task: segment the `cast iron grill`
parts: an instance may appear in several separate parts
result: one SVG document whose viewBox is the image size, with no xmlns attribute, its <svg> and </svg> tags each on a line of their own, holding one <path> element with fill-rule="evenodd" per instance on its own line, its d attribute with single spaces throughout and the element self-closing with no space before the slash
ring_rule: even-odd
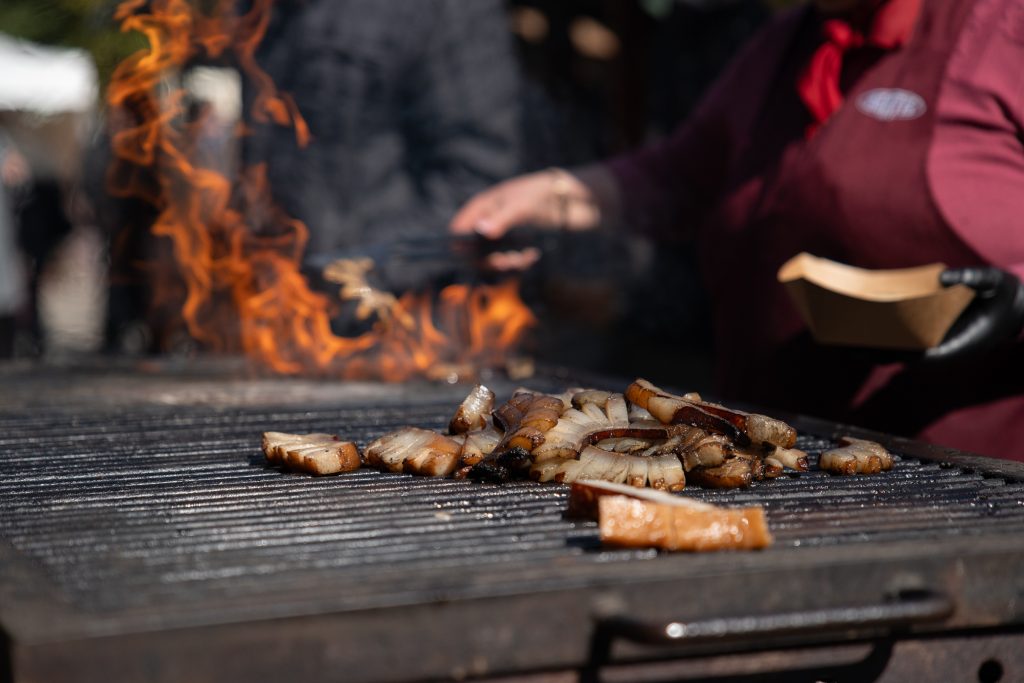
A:
<svg viewBox="0 0 1024 683">
<path fill-rule="evenodd" d="M 362 445 L 381 434 L 404 424 L 443 429 L 458 396 L 448 390 L 441 399 L 400 402 L 388 398 L 362 405 L 230 409 L 145 407 L 73 414 L 60 409 L 0 412 L 0 538 L 31 573 L 38 573 L 75 618 L 69 621 L 67 637 L 99 637 L 263 620 L 580 590 L 670 576 L 673 567 L 704 573 L 771 570 L 812 551 L 846 550 L 834 559 L 849 562 L 859 548 L 927 547 L 977 539 L 1018 541 L 1024 525 L 1024 482 L 963 465 L 899 455 L 891 473 L 870 477 L 835 477 L 815 471 L 758 483 L 746 490 L 717 491 L 688 488 L 685 495 L 724 505 L 763 504 L 777 544 L 764 552 L 681 556 L 642 550 L 602 550 L 594 524 L 563 519 L 567 487 L 521 482 L 502 486 L 364 471 L 317 479 L 267 468 L 258 445 L 262 430 L 335 432 Z M 833 442 L 825 432 L 801 435 L 798 445 L 816 455 Z"/>
</svg>

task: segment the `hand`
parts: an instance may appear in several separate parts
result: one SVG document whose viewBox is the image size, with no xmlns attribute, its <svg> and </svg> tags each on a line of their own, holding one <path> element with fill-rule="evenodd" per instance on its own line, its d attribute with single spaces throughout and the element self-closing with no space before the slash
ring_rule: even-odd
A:
<svg viewBox="0 0 1024 683">
<path fill-rule="evenodd" d="M 499 238 L 517 225 L 528 224 L 543 228 L 586 229 L 596 227 L 600 220 L 600 212 L 590 187 L 572 173 L 561 169 L 549 169 L 544 171 L 519 176 L 503 182 L 476 195 L 459 210 L 450 223 L 450 231 L 458 234 L 477 233 L 492 239 Z"/>
<path fill-rule="evenodd" d="M 976 297 L 954 324 L 940 345 L 925 352 L 924 357 L 925 362 L 942 362 L 953 361 L 980 354 L 1017 339 L 1024 328 L 1024 286 L 1015 275 L 995 267 L 969 267 L 946 270 L 939 277 L 943 286 L 962 284 L 976 290 Z"/>
</svg>

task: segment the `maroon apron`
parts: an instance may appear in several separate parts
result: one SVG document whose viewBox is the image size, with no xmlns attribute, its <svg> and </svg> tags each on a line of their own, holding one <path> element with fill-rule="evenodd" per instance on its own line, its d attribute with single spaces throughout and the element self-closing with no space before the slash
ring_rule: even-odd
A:
<svg viewBox="0 0 1024 683">
<path fill-rule="evenodd" d="M 718 386 L 724 397 L 745 400 L 897 433 L 922 436 L 947 445 L 1003 457 L 1024 458 L 1024 364 L 1019 347 L 966 365 L 941 368 L 876 364 L 879 356 L 860 350 L 814 344 L 776 276 L 777 269 L 800 250 L 865 268 L 899 268 L 938 262 L 954 267 L 981 264 L 985 261 L 949 228 L 932 199 L 926 169 L 935 123 L 934 114 L 948 60 L 972 6 L 971 0 L 926 0 L 910 42 L 895 53 L 864 51 L 844 69 L 845 103 L 808 141 L 803 134 L 810 119 L 795 91 L 796 78 L 818 43 L 818 20 L 808 11 L 753 122 L 726 198 L 698 237 L 701 261 L 715 311 Z"/>
</svg>

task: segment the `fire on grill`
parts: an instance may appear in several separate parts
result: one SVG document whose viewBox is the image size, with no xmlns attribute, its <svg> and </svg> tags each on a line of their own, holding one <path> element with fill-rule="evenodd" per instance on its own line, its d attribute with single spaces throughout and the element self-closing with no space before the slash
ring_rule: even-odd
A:
<svg viewBox="0 0 1024 683">
<path fill-rule="evenodd" d="M 245 136 L 248 125 L 273 125 L 292 129 L 297 147 L 304 148 L 315 138 L 291 95 L 279 91 L 254 55 L 270 24 L 271 0 L 250 2 L 242 15 L 232 2 L 195 3 L 184 0 L 123 0 L 114 14 L 124 31 L 139 31 L 149 44 L 121 63 L 112 75 L 107 96 L 115 127 L 112 137 L 113 159 L 106 178 L 109 195 L 150 206 L 156 216 L 149 231 L 173 254 L 173 270 L 161 263 L 150 264 L 154 304 L 165 326 L 184 325 L 190 338 L 206 351 L 244 354 L 276 374 L 322 374 L 350 379 L 406 380 L 415 377 L 450 380 L 476 376 L 481 369 L 509 367 L 511 353 L 535 318 L 519 296 L 517 280 L 473 286 L 452 283 L 434 297 L 428 292 L 408 291 L 400 297 L 368 287 L 364 277 L 375 264 L 357 259 L 329 268 L 325 279 L 342 285 L 341 299 L 373 327 L 348 337 L 335 332 L 331 322 L 344 314 L 336 301 L 313 289 L 302 270 L 310 229 L 274 202 L 265 164 L 252 164 L 233 179 L 198 152 L 203 121 L 188 121 L 189 100 L 183 77 L 194 64 L 209 63 L 235 68 L 254 89 L 251 103 L 234 133 Z"/>
</svg>

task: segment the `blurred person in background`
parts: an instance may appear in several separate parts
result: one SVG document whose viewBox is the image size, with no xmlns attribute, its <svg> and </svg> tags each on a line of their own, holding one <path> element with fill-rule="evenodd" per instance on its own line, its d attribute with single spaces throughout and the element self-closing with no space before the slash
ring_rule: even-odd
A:
<svg viewBox="0 0 1024 683">
<path fill-rule="evenodd" d="M 27 163 L 1 127 L 0 129 L 0 359 L 13 357 L 17 314 L 23 304 L 24 292 L 21 258 L 16 247 L 16 224 L 12 205 L 14 194 L 30 179 Z"/>
<path fill-rule="evenodd" d="M 40 355 L 45 351 L 46 335 L 41 320 L 39 301 L 40 288 L 47 268 L 56 254 L 59 247 L 74 227 L 66 212 L 66 194 L 60 179 L 32 173 L 23 190 L 15 212 L 17 227 L 17 244 L 25 259 L 27 275 L 26 284 L 27 302 L 23 309 L 19 326 L 24 332 L 24 351 L 30 355 Z"/>
<path fill-rule="evenodd" d="M 524 80 L 525 162 L 527 170 L 588 163 L 664 137 L 691 111 L 701 95 L 747 38 L 772 15 L 769 10 L 756 0 L 510 0 L 510 17 Z M 617 373 L 639 372 L 686 381 L 694 389 L 709 389 L 708 359 L 710 348 L 706 298 L 698 282 L 692 245 L 656 245 L 636 233 L 606 232 L 599 235 L 562 232 L 543 235 L 543 259 L 523 276 L 523 291 L 542 323 L 531 336 L 532 351 L 553 363 Z"/>
<path fill-rule="evenodd" d="M 307 253 L 321 258 L 305 269 L 315 280 L 323 266 L 336 258 L 384 254 L 374 274 L 376 284 L 397 291 L 446 283 L 449 265 L 443 258 L 421 267 L 387 261 L 388 248 L 397 242 L 434 237 L 439 245 L 448 245 L 447 218 L 468 197 L 492 183 L 520 170 L 519 83 L 502 0 L 277 0 L 254 59 L 280 92 L 292 98 L 311 135 L 308 145 L 301 147 L 292 128 L 246 120 L 259 86 L 241 75 L 238 112 L 247 131 L 238 141 L 238 163 L 221 164 L 237 147 L 215 141 L 217 125 L 233 131 L 233 121 L 213 121 L 208 103 L 190 100 L 188 122 L 204 133 L 198 144 L 202 166 L 215 168 L 234 178 L 236 171 L 265 165 L 271 198 L 287 215 L 302 221 L 310 231 Z M 110 290 L 105 350 L 157 352 L 191 350 L 183 335 L 176 298 L 154 304 L 153 283 L 173 278 L 173 258 L 148 231 L 154 220 L 153 208 L 135 200 L 118 200 L 100 208 L 103 223 L 112 227 Z M 92 164 L 100 170 L 109 158 L 106 140 L 97 142 Z M 355 332 L 345 326 L 361 324 L 347 319 L 337 321 L 340 334 Z M 111 120 L 108 126 L 115 131 L 123 124 Z M 232 63 L 212 65 L 231 71 Z"/>
<path fill-rule="evenodd" d="M 280 91 L 290 93 L 309 127 L 312 142 L 300 149 L 293 132 L 278 126 L 257 126 L 244 143 L 247 164 L 265 162 L 275 198 L 289 214 L 305 222 L 310 231 L 309 253 L 338 254 L 430 235 L 444 240 L 448 218 L 463 201 L 490 184 L 520 170 L 519 82 L 502 0 L 311 0 L 278 3 L 269 30 L 256 55 Z M 390 286 L 400 289 L 428 284 L 434 275 L 411 267 L 389 271 Z"/>
<path fill-rule="evenodd" d="M 512 179 L 476 196 L 451 220 L 452 231 L 496 237 L 521 224 L 582 231 L 613 225 L 665 241 L 695 240 L 714 315 L 717 390 L 721 396 L 858 424 L 994 456 L 1024 459 L 1024 290 L 1024 231 L 1019 224 L 1024 211 L 1024 106 L 1017 72 L 1024 61 L 1024 8 L 1012 0 L 819 0 L 779 16 L 742 51 L 692 116 L 670 138 L 635 153 L 568 171 L 557 168 Z M 800 250 L 865 268 L 894 268 L 941 262 L 950 267 L 942 281 L 973 286 L 979 294 L 939 347 L 914 357 L 815 344 L 775 276 L 779 267 Z"/>
</svg>

